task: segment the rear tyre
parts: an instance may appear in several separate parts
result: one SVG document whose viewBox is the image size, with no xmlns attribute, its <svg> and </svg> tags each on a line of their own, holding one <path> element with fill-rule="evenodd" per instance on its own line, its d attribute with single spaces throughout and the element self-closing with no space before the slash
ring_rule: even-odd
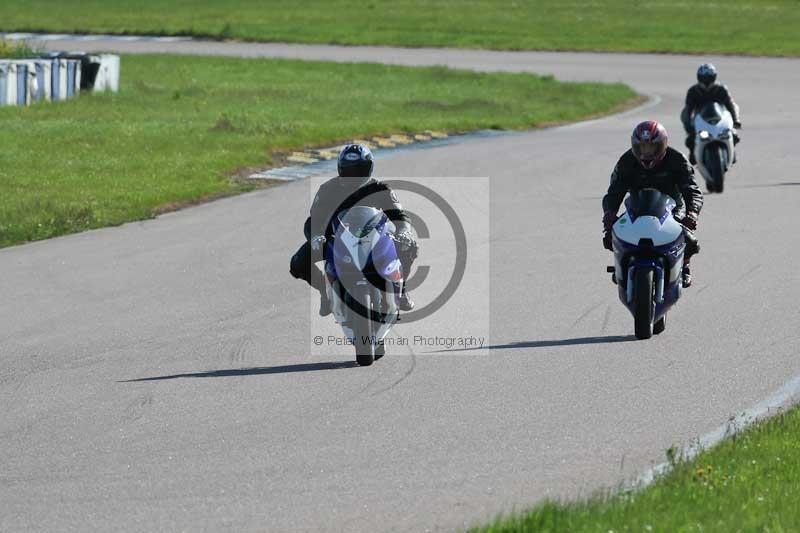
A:
<svg viewBox="0 0 800 533">
<path fill-rule="evenodd" d="M 653 328 L 653 332 L 656 336 L 657 335 L 661 333 L 665 330 L 666 322 L 666 314 L 659 319 L 659 320 L 654 323 Z"/>
<path fill-rule="evenodd" d="M 708 163 L 708 169 L 712 179 L 714 192 L 722 193 L 724 188 L 725 168 L 724 159 L 725 155 L 724 151 L 716 144 L 712 144 L 705 149 L 709 151 L 707 155 Z"/>
<path fill-rule="evenodd" d="M 635 336 L 639 339 L 648 339 L 652 337 L 653 333 L 654 293 L 654 273 L 652 268 L 641 268 L 636 270 L 634 280 L 634 308 Z"/>
<path fill-rule="evenodd" d="M 371 294 L 366 294 L 363 303 L 367 316 L 363 316 L 359 313 L 354 313 L 354 326 L 353 331 L 355 336 L 354 343 L 357 363 L 361 366 L 371 366 L 375 360 L 375 347 L 373 343 L 374 334 L 372 326 L 372 321 L 369 316 L 372 307 Z"/>
</svg>

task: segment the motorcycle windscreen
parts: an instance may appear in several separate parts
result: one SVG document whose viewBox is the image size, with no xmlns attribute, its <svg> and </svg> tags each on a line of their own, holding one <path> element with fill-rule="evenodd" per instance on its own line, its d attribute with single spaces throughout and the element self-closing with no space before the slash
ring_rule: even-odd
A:
<svg viewBox="0 0 800 533">
<path fill-rule="evenodd" d="M 358 239 L 364 238 L 374 231 L 382 232 L 388 219 L 384 213 L 380 210 L 372 207 L 364 206 L 354 206 L 339 214 L 338 219 L 339 227 L 342 231 L 346 231 Z"/>
<path fill-rule="evenodd" d="M 662 223 L 675 206 L 675 201 L 669 196 L 656 189 L 650 188 L 632 192 L 625 203 L 626 209 L 632 220 L 644 216 L 650 216 L 658 218 Z"/>
<path fill-rule="evenodd" d="M 716 102 L 709 102 L 700 109 L 699 114 L 703 120 L 713 125 L 718 123 L 722 118 L 725 112 L 725 110 L 722 105 Z"/>
</svg>

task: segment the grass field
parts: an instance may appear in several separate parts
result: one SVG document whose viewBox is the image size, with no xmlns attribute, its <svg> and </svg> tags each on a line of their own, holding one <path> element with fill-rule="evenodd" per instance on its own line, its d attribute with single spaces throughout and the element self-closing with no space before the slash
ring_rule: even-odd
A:
<svg viewBox="0 0 800 533">
<path fill-rule="evenodd" d="M 644 490 L 602 497 L 579 503 L 546 503 L 525 514 L 501 520 L 490 526 L 474 531 L 485 533 L 570 531 L 575 532 L 705 532 L 787 532 L 800 530 L 800 409 L 795 409 L 761 423 L 701 454 L 689 462 L 677 461 L 672 472 Z"/>
<path fill-rule="evenodd" d="M 586 2 L 548 0 L 499 2 L 495 0 L 369 0 L 358 3 L 335 0 L 309 0 L 302 2 L 267 0 L 137 0 L 135 7 L 123 0 L 26 0 L 25 2 L 0 2 L 0 30 L 167 34 L 175 34 L 263 41 L 418 46 L 446 46 L 503 49 L 519 49 L 742 53 L 772 55 L 800 55 L 800 5 L 797 0 L 727 0 L 723 2 L 631 2 L 627 0 L 605 0 Z"/>
<path fill-rule="evenodd" d="M 84 95 L 70 102 L 0 108 L 0 246 L 145 218 L 168 206 L 240 191 L 249 187 L 229 177 L 237 168 L 269 166 L 276 150 L 343 141 L 366 135 L 431 129 L 457 131 L 485 128 L 525 128 L 552 122 L 569 121 L 615 109 L 638 98 L 624 85 L 559 83 L 551 78 L 522 74 L 486 74 L 435 68 L 392 67 L 373 64 L 341 64 L 292 61 L 160 56 L 123 56 L 123 80 L 120 94 Z"/>
</svg>

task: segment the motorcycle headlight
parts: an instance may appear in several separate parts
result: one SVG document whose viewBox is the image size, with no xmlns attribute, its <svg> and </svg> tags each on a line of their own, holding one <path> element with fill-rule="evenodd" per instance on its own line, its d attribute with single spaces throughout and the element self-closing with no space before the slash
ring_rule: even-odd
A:
<svg viewBox="0 0 800 533">
<path fill-rule="evenodd" d="M 704 130 L 703 130 L 699 132 L 699 137 L 704 140 L 708 139 L 710 136 L 708 131 Z"/>
<path fill-rule="evenodd" d="M 730 138 L 731 133 L 730 129 L 723 129 L 719 134 L 719 138 L 722 139 L 726 139 Z"/>
</svg>

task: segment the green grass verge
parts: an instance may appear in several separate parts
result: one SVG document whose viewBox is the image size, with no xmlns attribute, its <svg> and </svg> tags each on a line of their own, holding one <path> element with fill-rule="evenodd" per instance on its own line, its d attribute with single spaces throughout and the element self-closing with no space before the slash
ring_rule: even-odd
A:
<svg viewBox="0 0 800 533">
<path fill-rule="evenodd" d="M 276 151 L 343 141 L 361 136 L 426 130 L 463 131 L 484 128 L 526 128 L 553 122 L 570 121 L 616 109 L 637 99 L 634 92 L 622 84 L 566 83 L 528 74 L 478 73 L 440 68 L 414 68 L 364 64 L 342 64 L 280 60 L 161 56 L 124 56 L 121 93 L 85 95 L 69 102 L 0 108 L 2 163 L 0 167 L 0 246 L 150 217 L 165 206 L 178 205 L 252 188 L 230 177 L 237 169 L 270 166 Z"/>
<path fill-rule="evenodd" d="M 35 57 L 42 54 L 43 50 L 29 44 L 30 43 L 16 41 L 14 42 L 0 39 L 0 59 L 14 59 Z"/>
<path fill-rule="evenodd" d="M 309 0 L 302 2 L 259 0 L 138 0 L 135 7 L 123 0 L 26 0 L 25 2 L 0 2 L 0 26 L 3 30 L 77 32 L 173 34 L 265 41 L 416 46 L 444 46 L 504 49 L 582 50 L 800 55 L 800 5 L 797 0 L 727 0 L 723 2 L 632 2 L 628 0 L 603 0 L 591 2 L 567 2 L 552 0 L 498 2 L 494 0 L 370 0 L 359 3 L 340 0 Z"/>
<path fill-rule="evenodd" d="M 643 490 L 598 497 L 579 503 L 544 503 L 528 513 L 502 519 L 490 526 L 473 531 L 487 533 L 516 532 L 621 532 L 628 531 L 701 532 L 705 531 L 734 532 L 787 532 L 800 530 L 800 409 L 795 408 L 755 426 L 700 454 L 692 461 L 677 461 L 671 472 Z"/>
</svg>

